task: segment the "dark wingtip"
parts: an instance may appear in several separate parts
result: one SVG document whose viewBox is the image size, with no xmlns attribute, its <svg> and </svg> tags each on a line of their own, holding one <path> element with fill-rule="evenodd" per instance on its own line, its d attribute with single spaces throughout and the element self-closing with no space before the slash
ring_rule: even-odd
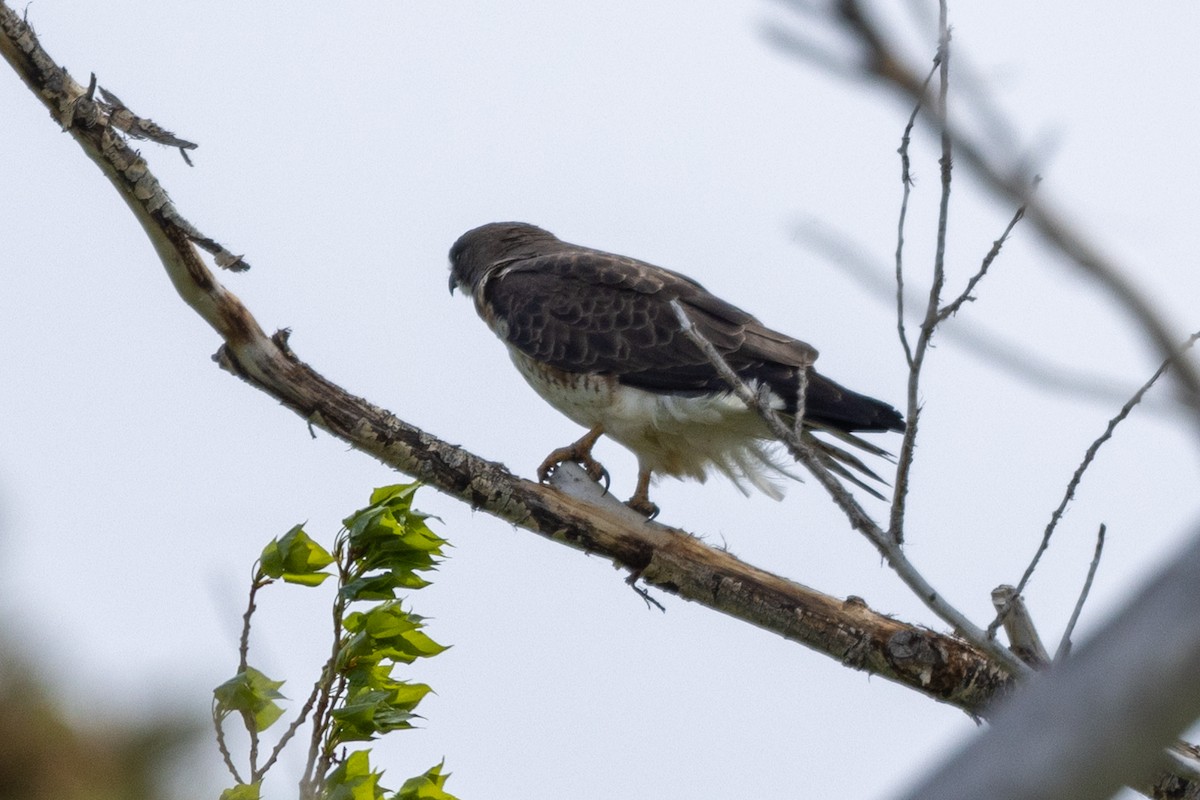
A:
<svg viewBox="0 0 1200 800">
<path fill-rule="evenodd" d="M 906 428 L 906 423 L 900 412 L 888 403 L 848 389 L 818 373 L 814 370 L 809 370 L 805 417 L 825 426 L 848 432 L 892 431 L 903 432 Z"/>
<path fill-rule="evenodd" d="M 904 433 L 907 428 L 906 421 L 902 414 L 892 406 L 884 404 L 886 409 L 882 414 L 887 430 Z"/>
</svg>

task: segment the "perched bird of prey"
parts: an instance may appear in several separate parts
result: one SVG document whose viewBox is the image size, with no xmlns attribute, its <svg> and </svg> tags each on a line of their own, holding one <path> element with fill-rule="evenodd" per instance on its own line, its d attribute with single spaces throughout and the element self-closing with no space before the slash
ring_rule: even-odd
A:
<svg viewBox="0 0 1200 800">
<path fill-rule="evenodd" d="M 778 478 L 789 475 L 770 453 L 773 438 L 758 413 L 737 397 L 696 343 L 686 335 L 671 303 L 676 300 L 696 327 L 751 389 L 766 393 L 774 409 L 795 416 L 802 371 L 808 370 L 803 417 L 804 437 L 831 471 L 880 497 L 863 479 L 881 480 L 853 454 L 813 434 L 818 431 L 875 456 L 887 456 L 885 451 L 855 435 L 855 431 L 903 431 L 905 422 L 892 406 L 846 389 L 809 368 L 818 352 L 806 343 L 767 328 L 753 316 L 708 292 L 698 283 L 678 273 L 637 260 L 564 242 L 545 230 L 526 223 L 504 222 L 483 225 L 462 235 L 450 249 L 450 286 L 472 296 L 479 315 L 506 345 L 517 369 L 547 402 L 589 431 L 575 443 L 552 451 L 537 470 L 542 481 L 563 461 L 579 462 L 596 481 L 608 474 L 590 453 L 597 440 L 605 434 L 635 453 L 640 464 L 636 491 L 627 505 L 650 517 L 658 512 L 648 495 L 652 474 L 705 480 L 710 468 L 726 475 L 745 493 L 749 484 L 778 500 L 782 495 Z"/>
</svg>

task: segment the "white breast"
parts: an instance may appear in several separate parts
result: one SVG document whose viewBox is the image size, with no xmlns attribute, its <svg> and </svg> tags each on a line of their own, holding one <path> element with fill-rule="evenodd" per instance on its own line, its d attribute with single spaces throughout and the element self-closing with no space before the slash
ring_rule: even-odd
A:
<svg viewBox="0 0 1200 800">
<path fill-rule="evenodd" d="M 638 457 L 641 468 L 680 478 L 706 479 L 710 467 L 728 476 L 744 493 L 752 485 L 777 500 L 783 495 L 778 479 L 790 476 L 770 454 L 772 439 L 758 415 L 730 392 L 696 396 L 661 394 L 622 385 L 612 376 L 563 372 L 536 361 L 510 347 L 512 360 L 526 380 L 544 399 L 569 418 L 588 429 L 602 424 L 606 435 L 625 446 Z"/>
</svg>

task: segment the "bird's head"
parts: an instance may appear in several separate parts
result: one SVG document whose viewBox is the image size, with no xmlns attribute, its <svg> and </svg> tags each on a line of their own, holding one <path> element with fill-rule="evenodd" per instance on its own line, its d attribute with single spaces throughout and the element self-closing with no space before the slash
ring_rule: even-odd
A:
<svg viewBox="0 0 1200 800">
<path fill-rule="evenodd" d="M 457 287 L 468 294 L 473 294 L 476 288 L 489 273 L 515 260 L 535 256 L 548 245 L 561 243 L 554 235 L 534 225 L 518 222 L 500 222 L 486 224 L 463 233 L 449 251 L 450 267 L 449 287 L 452 294 Z"/>
</svg>

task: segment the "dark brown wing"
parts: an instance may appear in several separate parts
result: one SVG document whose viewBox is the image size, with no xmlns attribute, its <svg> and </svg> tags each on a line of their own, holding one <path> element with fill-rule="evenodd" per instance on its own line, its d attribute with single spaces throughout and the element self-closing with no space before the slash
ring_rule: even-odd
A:
<svg viewBox="0 0 1200 800">
<path fill-rule="evenodd" d="M 669 301 L 678 299 L 702 333 L 744 378 L 778 382 L 793 378 L 798 367 L 815 359 L 816 351 L 806 344 L 763 327 L 753 316 L 718 298 L 690 279 L 650 264 L 582 247 L 515 262 L 488 279 L 484 299 L 490 313 L 503 322 L 508 343 L 538 360 L 565 371 L 613 374 L 624 384 L 664 393 L 699 394 L 728 388 L 704 355 L 682 330 Z"/>
<path fill-rule="evenodd" d="M 768 386 L 786 402 L 786 411 L 795 412 L 800 370 L 814 361 L 818 352 L 806 343 L 767 328 L 753 316 L 715 296 L 685 276 L 641 261 L 567 244 L 562 251 L 514 261 L 488 279 L 484 295 L 487 313 L 503 324 L 499 327 L 509 344 L 540 361 L 567 372 L 613 374 L 622 384 L 659 393 L 693 395 L 729 389 L 700 349 L 684 333 L 669 302 L 678 300 L 703 336 L 711 342 L 744 381 Z M 843 387 L 810 369 L 805 413 L 807 422 L 836 431 L 904 430 L 903 419 L 892 406 Z"/>
</svg>

